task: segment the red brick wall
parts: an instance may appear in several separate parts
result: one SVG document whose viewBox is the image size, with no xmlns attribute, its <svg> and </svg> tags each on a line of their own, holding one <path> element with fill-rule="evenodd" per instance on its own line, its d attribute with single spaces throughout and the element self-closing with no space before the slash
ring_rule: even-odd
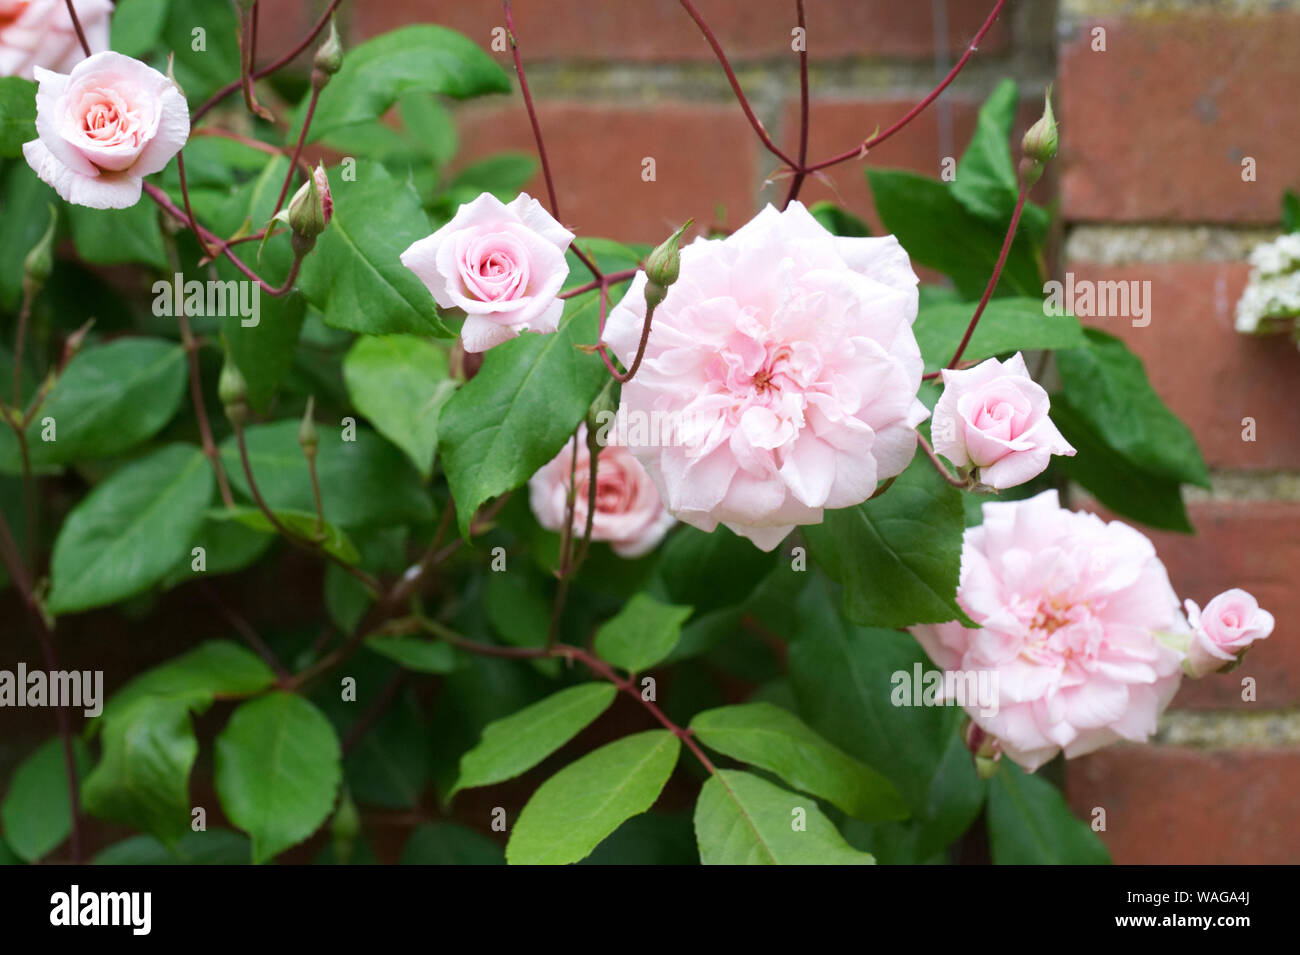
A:
<svg viewBox="0 0 1300 955">
<path fill-rule="evenodd" d="M 1200 3 L 1165 0 L 1124 16 L 1110 0 L 1014 1 L 958 82 L 913 125 L 871 154 L 869 163 L 937 175 L 943 155 L 957 155 L 969 136 L 978 103 L 1002 75 L 1018 79 L 1031 116 L 1044 83 L 1054 80 L 1063 145 L 1041 200 L 1058 199 L 1066 232 L 1061 268 L 1082 277 L 1151 280 L 1153 321 L 1145 329 L 1107 320 L 1146 362 L 1156 389 L 1193 430 L 1217 479 L 1215 493 L 1189 507 L 1198 535 L 1153 534 L 1179 593 L 1201 603 L 1232 584 L 1252 590 L 1279 620 L 1278 632 L 1235 673 L 1187 685 L 1176 699 L 1161 745 L 1113 748 L 1070 765 L 1067 790 L 1078 812 L 1107 809 L 1106 839 L 1117 862 L 1300 862 L 1300 730 L 1300 585 L 1300 400 L 1300 351 L 1280 339 L 1246 340 L 1231 327 L 1254 226 L 1276 226 L 1281 189 L 1300 187 L 1296 92 L 1300 75 L 1300 4 L 1267 14 L 1219 13 Z M 675 0 L 515 0 L 516 24 L 550 150 L 564 222 L 579 233 L 650 242 L 689 216 L 708 223 L 720 203 L 732 227 L 784 190 L 764 180 L 777 167 L 747 126 L 705 42 Z M 937 45 L 932 3 L 921 0 L 808 0 L 808 40 L 814 93 L 810 156 L 842 151 L 900 115 L 934 84 L 936 44 L 951 62 L 983 20 L 992 0 L 947 0 L 947 30 Z M 797 61 L 790 48 L 794 0 L 698 0 L 774 140 L 791 149 L 797 136 Z M 498 0 L 372 0 L 354 5 L 348 24 L 353 40 L 406 23 L 426 21 L 451 25 L 486 46 L 502 21 Z M 518 95 L 462 110 L 462 156 L 473 159 L 502 148 L 532 151 L 531 137 Z M 809 183 L 804 199 L 835 198 L 857 214 L 874 220 L 861 162 Z M 273 52 L 292 42 L 283 26 L 301 20 L 301 0 L 263 0 L 287 15 L 265 17 L 264 49 Z M 1257 680 L 1257 702 L 1241 701 L 1242 676 Z M 657 181 L 641 181 L 641 160 L 656 158 Z M 1256 419 L 1257 441 L 1242 441 L 1242 418 Z M 1242 182 L 1242 158 L 1256 159 L 1256 181 Z M 1249 716 L 1280 712 L 1263 732 Z M 1105 29 L 1106 50 L 1094 51 L 1094 26 Z"/>
</svg>

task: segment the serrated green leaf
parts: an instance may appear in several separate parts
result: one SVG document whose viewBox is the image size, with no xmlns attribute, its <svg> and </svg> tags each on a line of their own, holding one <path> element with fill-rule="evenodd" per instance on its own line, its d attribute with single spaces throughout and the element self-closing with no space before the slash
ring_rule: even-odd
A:
<svg viewBox="0 0 1300 955">
<path fill-rule="evenodd" d="M 215 742 L 215 786 L 223 808 L 229 820 L 252 837 L 254 864 L 267 861 L 285 849 L 306 839 L 329 817 L 341 777 L 341 753 L 338 740 L 328 720 L 311 703 L 293 694 L 276 692 L 239 706 Z"/>
<path fill-rule="evenodd" d="M 438 421 L 443 406 L 456 389 L 456 382 L 448 378 L 448 360 L 445 352 L 428 341 L 413 336 L 396 335 L 379 337 L 364 336 L 358 339 L 344 359 L 343 372 L 349 395 L 357 409 L 370 420 L 377 430 L 404 451 L 425 478 L 430 475 L 438 437 Z"/>
<path fill-rule="evenodd" d="M 597 654 L 607 661 L 632 672 L 641 672 L 659 663 L 669 655 L 680 638 L 682 626 L 693 612 L 693 607 L 665 604 L 644 593 L 638 593 L 632 597 L 618 614 L 603 624 L 597 632 L 594 644 Z"/>
<path fill-rule="evenodd" d="M 105 605 L 137 595 L 161 580 L 187 551 L 202 522 L 214 485 L 212 469 L 199 449 L 176 443 L 122 467 L 99 485 L 70 512 L 55 541 L 51 563 L 52 586 L 47 606 L 52 614 L 67 614 Z"/>
<path fill-rule="evenodd" d="M 990 783 L 988 798 L 988 828 L 994 864 L 1029 865 L 1060 864 L 1109 864 L 1110 856 L 1104 845 L 1090 827 L 1073 815 L 1060 792 L 1046 780 L 1024 772 L 1005 758 Z"/>
<path fill-rule="evenodd" d="M 603 713 L 613 701 L 617 691 L 611 684 L 592 682 L 564 689 L 511 715 L 486 725 L 477 745 L 461 757 L 459 776 L 448 797 L 463 789 L 490 785 L 516 777 L 539 763 L 566 743 Z"/>
<path fill-rule="evenodd" d="M 210 705 L 215 696 L 232 697 L 252 695 L 270 686 L 276 678 L 268 666 L 255 654 L 230 641 L 214 639 L 134 677 L 108 700 L 101 716 L 91 727 L 97 727 L 110 717 L 122 712 L 137 700 L 148 697 L 180 701 L 196 713 L 201 713 Z"/>
<path fill-rule="evenodd" d="M 843 585 L 845 614 L 851 621 L 881 627 L 905 627 L 916 623 L 939 622 L 965 618 L 956 600 L 964 519 L 960 492 L 945 483 L 925 457 L 920 454 L 883 495 L 851 508 L 827 511 L 823 524 L 802 529 L 814 557 L 832 578 Z"/>
<path fill-rule="evenodd" d="M 395 636 L 391 637 L 371 637 L 366 640 L 366 646 L 373 651 L 392 660 L 407 669 L 426 673 L 445 674 L 455 670 L 457 663 L 455 651 L 449 644 L 410 636 Z"/>
<path fill-rule="evenodd" d="M 277 510 L 272 512 L 279 523 L 300 539 L 318 542 L 324 551 L 351 565 L 357 564 L 360 560 L 360 553 L 344 531 L 328 522 L 318 525 L 318 516 L 313 512 Z M 234 521 L 250 529 L 264 534 L 275 535 L 280 533 L 264 512 L 255 507 L 236 507 L 225 509 L 215 509 L 208 512 L 208 521 Z"/>
<path fill-rule="evenodd" d="M 566 767 L 540 786 L 516 819 L 506 850 L 508 864 L 565 864 L 580 861 L 627 819 L 651 808 L 675 767 L 681 744 L 677 736 L 665 730 L 652 730 L 625 737 L 592 752 Z"/>
<path fill-rule="evenodd" d="M 909 812 L 900 794 L 888 779 L 828 742 L 793 714 L 769 703 L 758 702 L 716 708 L 699 713 L 691 720 L 690 727 L 704 744 L 723 754 L 774 773 L 796 789 L 825 799 L 851 815 L 867 821 L 905 818 Z"/>
<path fill-rule="evenodd" d="M 525 333 L 488 351 L 480 371 L 451 397 L 443 408 L 439 424 L 443 466 L 456 504 L 460 532 L 467 537 L 470 524 L 481 503 L 520 486 L 560 451 L 586 413 L 608 374 L 599 358 L 576 349 L 576 345 L 595 341 L 598 300 L 594 292 L 568 299 L 559 331 L 549 334 Z"/>
<path fill-rule="evenodd" d="M 707 865 L 798 864 L 868 865 L 874 863 L 872 855 L 854 850 L 810 798 L 791 793 L 749 773 L 731 770 L 719 770 L 705 782 L 696 805 L 695 827 L 701 863 Z"/>
<path fill-rule="evenodd" d="M 140 263 L 164 270 L 168 264 L 157 208 L 151 201 L 141 201 L 130 207 L 122 209 L 97 209 L 70 203 L 66 207 L 78 255 L 87 262 L 104 265 Z"/>
<path fill-rule="evenodd" d="M 1007 297 L 990 300 L 963 354 L 963 361 L 976 361 L 1011 352 L 1041 349 L 1069 349 L 1083 346 L 1086 340 L 1078 320 L 1072 315 L 1052 316 L 1045 314 L 1042 299 Z M 947 365 L 966 331 L 975 309 L 974 302 L 936 305 L 921 309 L 913 328 L 928 371 L 934 371 Z"/>
<path fill-rule="evenodd" d="M 190 828 L 189 776 L 198 752 L 189 707 L 183 698 L 142 697 L 105 718 L 102 734 L 103 756 L 86 779 L 81 792 L 86 812 L 103 819 L 127 824 L 157 837 L 165 844 L 175 844 Z"/>
</svg>

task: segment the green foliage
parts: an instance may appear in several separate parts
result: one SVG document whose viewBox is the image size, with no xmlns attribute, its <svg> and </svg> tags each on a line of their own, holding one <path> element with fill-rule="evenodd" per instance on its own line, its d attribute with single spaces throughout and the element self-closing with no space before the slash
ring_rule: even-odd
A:
<svg viewBox="0 0 1300 955">
<path fill-rule="evenodd" d="M 633 672 L 643 671 L 659 663 L 671 653 L 680 636 L 682 624 L 690 617 L 693 608 L 664 604 L 645 594 L 637 594 L 632 597 L 618 615 L 602 625 L 595 638 L 595 649 L 600 656 L 617 666 Z"/>
<path fill-rule="evenodd" d="M 989 783 L 988 818 L 990 842 L 994 862 L 998 864 L 1027 865 L 1062 864 L 1108 864 L 1110 860 L 1107 850 L 1090 827 L 1073 815 L 1060 792 L 1043 778 L 1025 773 L 1008 760 L 1002 760 L 999 770 Z"/>
<path fill-rule="evenodd" d="M 45 742 L 14 769 L 6 794 L 0 806 L 0 820 L 3 824 L 4 841 L 21 860 L 32 862 L 42 858 L 58 847 L 67 837 L 71 829 L 71 815 L 65 750 L 60 739 L 54 738 Z M 89 756 L 83 743 L 74 740 L 74 757 L 79 779 L 84 777 L 89 765 Z"/>
<path fill-rule="evenodd" d="M 35 100 L 36 84 L 29 80 L 14 76 L 0 77 L 0 157 L 16 157 L 21 155 L 22 144 L 36 138 L 35 126 L 36 108 Z"/>
</svg>

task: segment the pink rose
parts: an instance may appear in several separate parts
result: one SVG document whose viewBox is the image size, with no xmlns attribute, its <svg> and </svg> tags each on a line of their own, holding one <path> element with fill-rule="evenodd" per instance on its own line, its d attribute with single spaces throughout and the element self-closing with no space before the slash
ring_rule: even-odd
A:
<svg viewBox="0 0 1300 955">
<path fill-rule="evenodd" d="M 631 422 L 630 431 L 653 416 L 669 419 L 677 437 L 672 441 L 632 439 L 628 444 L 650 473 L 675 517 L 708 532 L 722 523 L 766 550 L 774 549 L 795 525 L 821 523 L 824 509 L 850 507 L 870 497 L 879 481 L 903 472 L 916 451 L 915 427 L 928 413 L 916 397 L 924 367 L 911 325 L 917 314 L 917 278 L 895 237 L 843 238 L 833 236 L 797 201 L 781 213 L 769 206 L 734 234 L 722 240 L 698 239 L 680 252 L 680 275 L 656 310 L 642 368 L 623 388 L 620 416 Z M 604 338 L 625 365 L 632 363 L 642 333 L 646 276 L 642 271 L 609 317 Z"/>
<path fill-rule="evenodd" d="M 37 139 L 23 144 L 24 156 L 37 175 L 67 201 L 93 208 L 127 208 L 140 200 L 143 176 L 160 171 L 185 144 L 191 128 L 186 100 L 171 79 L 139 61 L 114 52 L 100 52 L 78 63 L 67 76 L 36 67 Z"/>
<path fill-rule="evenodd" d="M 1192 629 L 1192 637 L 1184 667 L 1189 676 L 1200 677 L 1218 670 L 1236 659 L 1252 644 L 1269 636 L 1273 630 L 1275 621 L 1270 613 L 1261 609 L 1253 596 L 1242 589 L 1232 589 L 1213 598 L 1202 611 L 1192 600 L 1185 601 L 1187 616 Z"/>
<path fill-rule="evenodd" d="M 0 0 L 0 75 L 34 79 L 34 67 L 41 67 L 58 72 L 67 72 L 83 59 L 84 54 L 64 0 Z M 109 19 L 114 7 L 109 0 L 75 0 L 75 9 L 91 52 L 107 50 L 109 43 Z"/>
<path fill-rule="evenodd" d="M 1172 646 L 1187 629 L 1165 570 L 1148 538 L 1128 525 L 1060 508 L 1055 489 L 1026 500 L 983 504 L 984 523 L 965 531 L 957 600 L 979 629 L 967 629 L 957 622 L 911 628 L 933 661 L 947 671 L 996 675 L 996 705 L 965 705 L 970 717 L 998 741 L 1003 752 L 1030 772 L 1063 750 L 1067 757 L 1080 756 L 1119 739 L 1145 741 L 1182 679 L 1181 652 Z"/>
<path fill-rule="evenodd" d="M 967 370 L 942 369 L 944 389 L 934 409 L 931 428 L 934 450 L 959 467 L 976 466 L 979 470 L 978 480 L 990 488 L 1003 489 L 1025 483 L 1045 470 L 1052 454 L 1072 456 L 1076 453 L 1048 417 L 1050 403 L 1046 391 L 1029 377 L 1022 355 L 1018 352 L 1004 363 L 993 357 Z"/>
<path fill-rule="evenodd" d="M 461 206 L 453 219 L 431 235 L 412 244 L 401 256 L 401 262 L 421 279 L 441 308 L 460 308 L 468 315 L 460 333 L 466 352 L 483 352 L 527 330 L 545 333 L 556 331 L 564 304 L 557 296 L 569 272 L 564 252 L 575 237 L 561 225 L 534 199 L 522 193 L 507 205 L 486 192 L 472 202 Z"/>
<path fill-rule="evenodd" d="M 601 448 L 597 464 L 596 511 L 593 520 L 592 540 L 609 542 L 614 552 L 623 557 L 637 557 L 653 549 L 662 539 L 674 522 L 661 503 L 659 496 L 647 473 L 626 448 L 611 444 Z M 531 507 L 540 524 L 549 531 L 563 530 L 574 448 L 570 443 L 530 479 L 529 488 Z M 586 443 L 586 429 L 579 428 L 573 523 L 573 533 L 581 535 L 585 529 L 588 510 L 590 457 Z"/>
</svg>

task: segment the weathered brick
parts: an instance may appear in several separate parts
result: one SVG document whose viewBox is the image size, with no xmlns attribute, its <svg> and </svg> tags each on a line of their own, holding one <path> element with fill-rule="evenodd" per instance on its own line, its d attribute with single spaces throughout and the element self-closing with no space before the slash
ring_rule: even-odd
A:
<svg viewBox="0 0 1300 955">
<path fill-rule="evenodd" d="M 1076 220 L 1276 222 L 1281 190 L 1300 184 L 1300 155 L 1295 148 L 1292 107 L 1283 104 L 1300 70 L 1300 14 L 1293 12 L 1233 16 L 1190 12 L 1180 16 L 1108 18 L 1081 23 L 1061 48 L 1059 80 L 1063 175 L 1061 204 L 1067 218 Z M 1256 160 L 1256 182 L 1242 182 L 1242 160 L 1248 156 Z M 1093 51 L 1092 29 L 1105 29 L 1106 51 Z"/>
<path fill-rule="evenodd" d="M 1241 263 L 1194 263 L 1190 262 L 1108 267 L 1073 262 L 1067 266 L 1077 281 L 1150 281 L 1150 324 L 1135 328 L 1127 317 L 1088 319 L 1088 323 L 1123 338 L 1144 361 L 1149 379 L 1162 398 L 1191 428 L 1210 467 L 1226 469 L 1300 468 L 1300 403 L 1294 400 L 1295 385 L 1300 379 L 1300 351 L 1284 336 L 1253 337 L 1234 331 L 1235 305 L 1248 279 L 1248 267 Z M 1244 418 L 1254 418 L 1256 441 L 1243 440 Z"/>
<path fill-rule="evenodd" d="M 756 178 L 756 151 L 761 147 L 739 109 L 730 105 L 691 105 L 663 102 L 650 107 L 619 107 L 553 102 L 538 103 L 539 117 L 550 158 L 564 224 L 581 235 L 658 242 L 690 216 L 703 226 L 711 221 L 718 203 L 727 208 L 727 222 L 738 226 L 754 212 L 753 184 Z M 462 162 L 505 149 L 536 153 L 523 103 L 516 98 L 510 105 L 470 105 L 458 113 Z M 655 182 L 642 181 L 642 163 L 647 156 L 655 159 Z M 545 199 L 545 187 L 540 175 L 527 187 L 530 194 Z"/>
<path fill-rule="evenodd" d="M 1067 764 L 1067 796 L 1076 813 L 1090 821 L 1095 806 L 1106 810 L 1106 831 L 1099 833 L 1118 864 L 1294 864 L 1300 861 L 1300 842 L 1295 837 L 1295 793 L 1300 786 L 1300 748 L 1224 750 L 1201 750 L 1170 747 L 1122 745 L 1105 749 Z"/>
<path fill-rule="evenodd" d="M 635 3 L 593 3 L 588 0 L 515 0 L 514 21 L 520 45 L 529 60 L 567 59 L 634 62 L 711 60 L 715 56 L 679 0 L 639 0 Z M 807 5 L 809 55 L 829 59 L 857 55 L 876 55 L 894 58 L 928 58 L 934 54 L 934 31 L 931 3 L 895 3 L 889 0 L 821 0 Z M 730 58 L 736 61 L 792 55 L 792 30 L 797 24 L 792 0 L 697 0 L 696 5 Z M 358 5 L 353 19 L 358 36 L 369 36 L 414 22 L 434 22 L 459 30 L 489 49 L 493 28 L 505 25 L 500 0 L 391 0 Z M 957 0 L 948 4 L 947 49 L 952 54 L 964 49 L 992 9 L 991 0 Z M 992 52 L 1006 46 L 1007 30 L 1002 17 L 986 37 L 981 49 Z"/>
</svg>

